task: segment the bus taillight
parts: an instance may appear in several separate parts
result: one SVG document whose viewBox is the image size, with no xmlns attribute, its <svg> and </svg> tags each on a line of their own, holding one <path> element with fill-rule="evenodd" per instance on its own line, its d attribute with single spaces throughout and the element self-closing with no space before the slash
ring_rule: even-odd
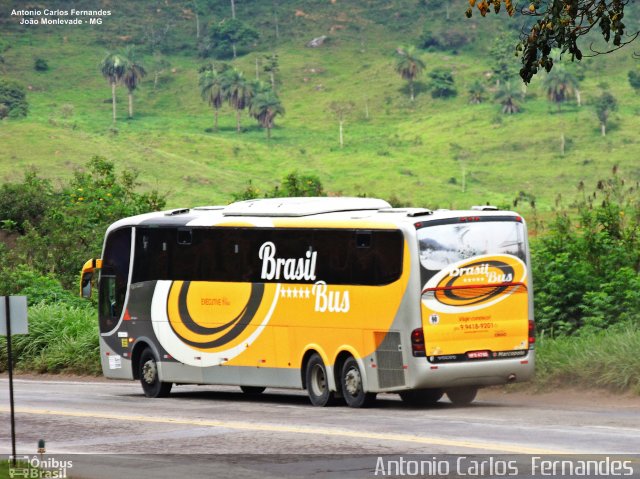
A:
<svg viewBox="0 0 640 479">
<path fill-rule="evenodd" d="M 412 353 L 414 357 L 426 357 L 423 328 L 417 328 L 412 331 L 411 336 Z"/>
<path fill-rule="evenodd" d="M 529 345 L 530 347 L 535 344 L 535 325 L 534 320 L 529 320 L 528 325 L 528 339 Z"/>
</svg>

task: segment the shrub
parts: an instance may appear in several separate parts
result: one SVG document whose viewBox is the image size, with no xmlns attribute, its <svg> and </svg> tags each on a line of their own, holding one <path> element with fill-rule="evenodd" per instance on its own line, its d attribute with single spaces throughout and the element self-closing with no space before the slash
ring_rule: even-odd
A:
<svg viewBox="0 0 640 479">
<path fill-rule="evenodd" d="M 640 205 L 638 185 L 628 187 L 614 169 L 614 177 L 599 182 L 595 193 L 587 195 L 577 204 L 578 213 L 577 222 L 566 213 L 557 213 L 549 233 L 534 244 L 532 261 L 534 272 L 537 328 L 552 335 L 601 330 L 621 322 L 640 324 Z"/>
<path fill-rule="evenodd" d="M 4 105 L 8 111 L 7 116 L 14 118 L 27 116 L 28 111 L 28 106 L 25 89 L 22 85 L 15 81 L 6 79 L 0 79 L 0 105 Z"/>
<path fill-rule="evenodd" d="M 434 98 L 449 98 L 457 95 L 457 91 L 454 84 L 454 80 L 452 72 L 443 68 L 439 68 L 432 70 L 429 74 L 430 79 L 429 86 L 431 90 L 431 96 Z"/>
<path fill-rule="evenodd" d="M 6 255 L 8 261 L 5 267 L 10 268 L 22 264 L 28 264 L 31 269 L 43 275 L 54 273 L 65 287 L 75 289 L 79 270 L 86 259 L 100 255 L 104 233 L 108 225 L 121 218 L 161 209 L 165 203 L 164 196 L 155 191 L 148 193 L 137 193 L 137 173 L 127 170 L 117 176 L 114 163 L 102 157 L 95 156 L 88 164 L 88 171 L 78 170 L 71 181 L 61 188 L 55 189 L 45 180 L 40 179 L 35 172 L 28 172 L 23 183 L 15 184 L 5 184 L 0 190 L 0 220 L 11 220 L 21 234 L 14 247 Z"/>
<path fill-rule="evenodd" d="M 37 58 L 34 63 L 34 68 L 35 70 L 40 72 L 47 71 L 49 70 L 49 66 L 47 61 L 46 60 L 41 58 Z"/>
<path fill-rule="evenodd" d="M 297 172 L 292 172 L 285 177 L 282 181 L 271 190 L 263 193 L 249 181 L 247 187 L 242 191 L 232 195 L 234 201 L 239 201 L 259 198 L 260 197 L 268 198 L 283 197 L 302 197 L 325 196 L 322 184 L 319 178 L 314 175 L 302 175 Z"/>
</svg>

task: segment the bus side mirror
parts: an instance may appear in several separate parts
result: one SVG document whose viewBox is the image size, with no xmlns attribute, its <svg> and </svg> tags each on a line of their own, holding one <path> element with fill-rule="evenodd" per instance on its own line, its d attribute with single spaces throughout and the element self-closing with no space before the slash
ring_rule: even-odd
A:
<svg viewBox="0 0 640 479">
<path fill-rule="evenodd" d="M 92 280 L 96 269 L 100 269 L 102 266 L 102 259 L 91 259 L 86 262 L 83 267 L 81 272 L 80 293 L 81 297 L 89 299 L 91 297 L 92 289 Z"/>
<path fill-rule="evenodd" d="M 92 292 L 92 284 L 93 272 L 83 272 L 81 279 L 81 295 L 83 298 L 90 299 Z"/>
</svg>

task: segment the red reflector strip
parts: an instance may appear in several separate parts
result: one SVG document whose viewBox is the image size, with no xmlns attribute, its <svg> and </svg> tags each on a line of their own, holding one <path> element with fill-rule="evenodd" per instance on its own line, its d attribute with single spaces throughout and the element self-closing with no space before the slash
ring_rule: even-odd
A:
<svg viewBox="0 0 640 479">
<path fill-rule="evenodd" d="M 438 366 L 431 366 L 430 369 L 433 370 L 437 370 L 438 368 Z"/>
<path fill-rule="evenodd" d="M 525 365 L 529 363 L 529 361 L 527 360 L 523 360 L 519 362 L 524 365 Z"/>
</svg>

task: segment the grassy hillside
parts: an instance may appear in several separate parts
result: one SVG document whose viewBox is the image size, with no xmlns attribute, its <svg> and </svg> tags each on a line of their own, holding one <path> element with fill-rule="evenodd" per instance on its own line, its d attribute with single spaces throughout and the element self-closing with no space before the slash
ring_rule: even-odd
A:
<svg viewBox="0 0 640 479">
<path fill-rule="evenodd" d="M 592 185 L 616 163 L 628 179 L 640 180 L 640 140 L 637 135 L 640 101 L 627 82 L 627 71 L 638 66 L 629 49 L 585 61 L 586 75 L 581 87 L 583 106 L 564 105 L 561 113 L 546 100 L 539 77 L 529 86 L 523 113 L 506 117 L 492 100 L 477 106 L 468 104 L 466 87 L 490 69 L 489 50 L 497 29 L 510 21 L 505 17 L 465 20 L 463 1 L 450 1 L 450 21 L 443 7 L 432 7 L 433 2 L 401 1 L 237 1 L 238 17 L 252 23 L 263 35 L 256 49 L 235 61 L 250 77 L 255 75 L 255 60 L 274 50 L 280 57 L 279 90 L 287 115 L 277 118 L 272 140 L 244 112 L 242 134 L 236 134 L 234 113 L 227 107 L 222 110 L 219 133 L 207 131 L 213 125 L 213 112 L 199 97 L 196 68 L 207 61 L 196 57 L 194 16 L 178 2 L 145 2 L 142 7 L 107 0 L 83 3 L 111 8 L 115 14 L 101 26 L 48 27 L 18 26 L 5 19 L 0 29 L 2 41 L 11 47 L 4 52 L 3 76 L 18 79 L 28 86 L 29 115 L 26 119 L 0 121 L 0 180 L 18 180 L 26 166 L 33 165 L 49 178 L 66 177 L 96 153 L 138 169 L 146 186 L 170 192 L 169 206 L 225 203 L 250 180 L 260 188 L 269 189 L 286 173 L 295 170 L 318 175 L 331 194 L 391 196 L 430 207 L 462 207 L 480 203 L 509 204 L 521 190 L 536 196 L 540 207 L 550 209 L 559 193 L 571 196 L 580 180 Z M 414 104 L 409 101 L 405 84 L 393 70 L 393 53 L 398 44 L 414 42 L 426 21 L 435 29 L 452 28 L 467 32 L 472 42 L 457 51 L 422 52 L 427 72 L 440 65 L 453 70 L 459 95 L 449 100 L 433 99 L 422 86 Z M 119 121 L 112 129 L 109 86 L 97 67 L 106 50 L 137 42 L 149 74 L 135 94 L 135 119 L 126 121 L 126 89 L 118 87 Z M 152 58 L 144 39 L 150 30 L 160 28 L 164 17 L 173 17 L 165 58 L 170 62 L 154 92 Z M 605 82 L 621 104 L 606 137 L 602 138 L 592 104 Z M 345 124 L 345 148 L 338 147 L 338 123 L 327 108 L 331 101 L 354 101 L 356 108 Z M 210 23 L 229 15 L 227 2 L 217 2 L 201 16 Z M 307 40 L 323 34 L 330 36 L 327 44 L 315 49 L 304 47 Z M 33 67 L 35 58 L 46 58 L 51 70 L 37 73 Z M 560 133 L 566 137 L 566 155 L 560 155 Z M 275 39 L 275 11 L 280 35 Z M 467 190 L 461 191 L 464 170 Z"/>
</svg>

